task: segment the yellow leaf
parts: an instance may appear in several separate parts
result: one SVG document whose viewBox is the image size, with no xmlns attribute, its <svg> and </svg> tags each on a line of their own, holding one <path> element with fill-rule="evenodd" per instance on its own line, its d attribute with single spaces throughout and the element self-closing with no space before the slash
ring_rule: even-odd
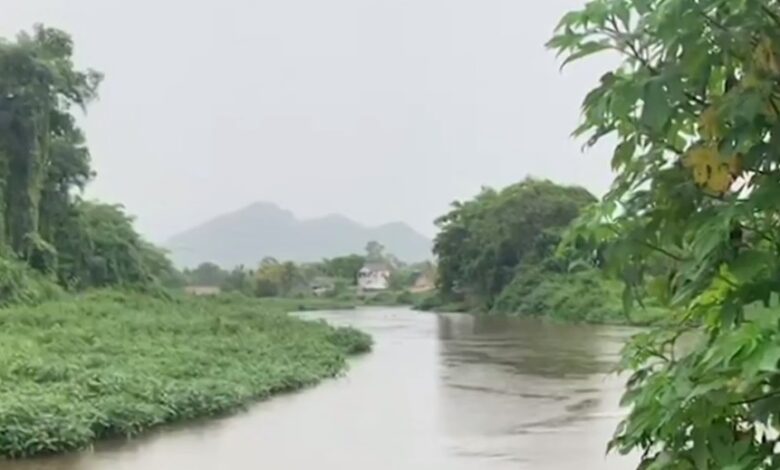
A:
<svg viewBox="0 0 780 470">
<path fill-rule="evenodd" d="M 683 165 L 687 168 L 691 169 L 693 180 L 699 185 L 711 192 L 721 194 L 727 192 L 730 188 L 735 179 L 742 171 L 742 157 L 737 154 L 726 159 L 722 159 L 716 147 L 708 145 L 709 146 L 697 146 L 689 150 L 683 159 Z"/>
<path fill-rule="evenodd" d="M 712 170 L 709 176 L 709 178 L 706 184 L 707 189 L 715 193 L 724 193 L 728 191 L 731 186 L 733 179 L 728 170 L 728 167 L 724 165 L 720 165 L 710 169 Z"/>
<path fill-rule="evenodd" d="M 711 106 L 704 110 L 699 119 L 699 132 L 703 139 L 709 141 L 718 139 L 720 136 L 720 123 L 717 109 L 713 106 Z"/>
</svg>

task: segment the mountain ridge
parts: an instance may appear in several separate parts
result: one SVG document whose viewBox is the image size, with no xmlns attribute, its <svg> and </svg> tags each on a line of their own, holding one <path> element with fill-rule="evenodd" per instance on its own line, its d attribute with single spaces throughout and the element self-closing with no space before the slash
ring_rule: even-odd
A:
<svg viewBox="0 0 780 470">
<path fill-rule="evenodd" d="M 334 213 L 314 218 L 299 218 L 292 212 L 273 203 L 260 201 L 234 211 L 223 213 L 170 237 L 164 244 L 176 266 L 193 267 L 203 262 L 212 262 L 226 268 L 242 265 L 254 266 L 267 256 L 299 262 L 308 262 L 355 253 L 363 253 L 365 245 L 373 239 L 386 246 L 388 252 L 405 261 L 413 262 L 431 258 L 432 241 L 403 222 L 397 221 L 374 226 L 363 225 L 343 215 Z"/>
</svg>

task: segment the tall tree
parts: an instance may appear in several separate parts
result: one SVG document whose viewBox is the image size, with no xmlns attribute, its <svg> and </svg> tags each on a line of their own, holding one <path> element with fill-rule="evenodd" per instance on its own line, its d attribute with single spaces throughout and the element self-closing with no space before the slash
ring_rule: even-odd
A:
<svg viewBox="0 0 780 470">
<path fill-rule="evenodd" d="M 366 257 L 367 261 L 376 262 L 380 262 L 384 260 L 385 254 L 385 247 L 381 243 L 372 240 L 367 243 L 366 248 Z"/>
<path fill-rule="evenodd" d="M 622 452 L 641 451 L 643 469 L 779 469 L 777 429 L 780 421 L 780 309 L 777 304 L 780 272 L 780 133 L 780 4 L 769 0 L 596 0 L 564 17 L 550 45 L 566 56 L 565 63 L 605 50 L 624 58 L 618 67 L 605 74 L 583 103 L 584 122 L 576 133 L 587 135 L 591 144 L 608 135 L 617 142 L 612 165 L 617 174 L 611 193 L 571 237 L 588 237 L 607 243 L 606 266 L 626 280 L 626 307 L 648 295 L 669 308 L 669 321 L 636 338 L 625 352 L 623 366 L 633 371 L 624 400 L 632 408 L 612 444 Z M 692 342 L 683 349 L 676 344 L 682 336 Z"/>
<path fill-rule="evenodd" d="M 348 280 L 350 284 L 355 284 L 357 281 L 357 277 L 358 273 L 365 263 L 366 257 L 358 255 L 350 255 L 324 260 L 322 266 L 324 273 L 331 276 Z"/>
<path fill-rule="evenodd" d="M 0 42 L 0 114 L 2 121 L 0 132 L 0 163 L 4 177 L 4 197 L 2 203 L 5 216 L 3 229 L 13 250 L 22 256 L 29 256 L 39 236 L 40 203 L 47 171 L 51 163 L 52 140 L 74 133 L 70 112 L 72 106 L 85 107 L 96 95 L 101 76 L 94 71 L 78 71 L 72 63 L 73 44 L 69 36 L 61 31 L 37 26 L 31 34 L 21 33 L 15 42 Z"/>
<path fill-rule="evenodd" d="M 560 232 L 579 215 L 582 209 L 595 201 L 594 197 L 583 188 L 559 186 L 548 181 L 538 181 L 529 179 L 501 190 L 485 189 L 473 200 L 455 203 L 451 211 L 436 221 L 440 231 L 435 240 L 434 251 L 439 261 L 439 287 L 444 295 L 451 295 L 457 290 L 490 307 L 493 298 L 512 280 L 519 265 L 525 262 L 536 262 L 550 255 L 560 238 Z"/>
<path fill-rule="evenodd" d="M 228 277 L 229 273 L 220 268 L 220 266 L 210 262 L 201 263 L 201 264 L 188 273 L 188 281 L 191 285 L 202 286 L 221 286 Z"/>
<path fill-rule="evenodd" d="M 286 262 L 280 263 L 276 260 L 272 258 L 265 258 L 255 273 L 255 294 L 261 297 L 282 296 L 289 295 L 295 288 L 304 284 L 304 279 L 298 267 L 292 262 Z"/>
</svg>

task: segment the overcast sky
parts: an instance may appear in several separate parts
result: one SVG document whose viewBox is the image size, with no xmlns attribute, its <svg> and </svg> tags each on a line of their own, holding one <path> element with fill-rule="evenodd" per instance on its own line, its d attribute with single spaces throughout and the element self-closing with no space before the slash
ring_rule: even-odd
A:
<svg viewBox="0 0 780 470">
<path fill-rule="evenodd" d="M 586 153 L 568 136 L 579 120 L 579 103 L 605 69 L 605 62 L 592 61 L 559 71 L 555 56 L 543 46 L 561 15 L 585 2 L 581 0 L 159 0 L 4 0 L 0 17 L 0 34 L 9 36 L 38 22 L 68 30 L 76 40 L 78 64 L 105 72 L 100 101 L 92 106 L 84 122 L 98 176 L 87 194 L 107 201 L 123 203 L 138 219 L 138 227 L 156 242 L 220 213 L 234 210 L 255 201 L 272 201 L 305 218 L 339 212 L 367 225 L 401 220 L 430 235 L 434 218 L 445 211 L 452 200 L 472 197 L 483 186 L 505 186 L 529 175 L 583 185 L 599 194 L 610 184 L 607 150 Z"/>
</svg>

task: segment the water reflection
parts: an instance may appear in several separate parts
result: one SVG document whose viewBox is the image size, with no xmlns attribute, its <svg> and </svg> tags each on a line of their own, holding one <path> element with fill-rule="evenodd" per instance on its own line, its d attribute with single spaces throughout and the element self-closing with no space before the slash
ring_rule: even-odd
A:
<svg viewBox="0 0 780 470">
<path fill-rule="evenodd" d="M 442 370 L 439 405 L 445 431 L 450 437 L 450 448 L 456 454 L 474 461 L 492 461 L 492 468 L 608 468 L 621 468 L 619 461 L 605 462 L 603 456 L 606 443 L 619 416 L 615 407 L 621 384 L 609 376 L 622 346 L 630 332 L 621 329 L 553 324 L 540 321 L 457 315 L 440 315 L 438 319 Z M 583 458 L 594 466 L 582 466 Z"/>
<path fill-rule="evenodd" d="M 604 458 L 604 447 L 619 417 L 616 407 L 622 384 L 608 374 L 629 331 L 620 328 L 571 326 L 516 319 L 478 318 L 465 315 L 426 315 L 402 309 L 374 309 L 362 311 L 321 313 L 314 316 L 336 323 L 353 325 L 375 335 L 375 352 L 354 362 L 348 375 L 303 393 L 279 397 L 233 417 L 162 430 L 137 440 L 103 443 L 93 451 L 70 456 L 22 462 L 0 462 L 0 468 L 11 470 L 192 470 L 277 468 L 282 469 L 338 468 L 348 470 L 444 469 L 448 470 L 559 469 L 633 469 L 630 461 Z"/>
</svg>

